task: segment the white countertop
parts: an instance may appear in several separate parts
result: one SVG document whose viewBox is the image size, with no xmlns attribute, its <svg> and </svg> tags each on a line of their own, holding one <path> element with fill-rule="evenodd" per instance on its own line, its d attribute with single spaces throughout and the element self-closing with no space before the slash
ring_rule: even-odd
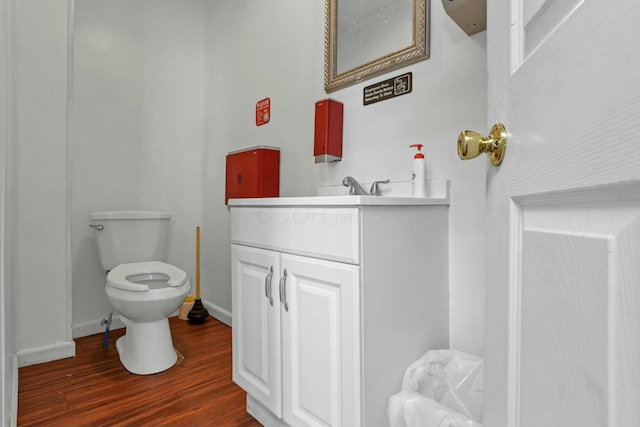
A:
<svg viewBox="0 0 640 427">
<path fill-rule="evenodd" d="M 429 182 L 429 186 L 431 197 L 425 198 L 408 196 L 405 191 L 397 191 L 395 196 L 394 191 L 389 191 L 387 196 L 383 191 L 383 196 L 369 196 L 341 194 L 331 194 L 339 191 L 343 192 L 347 191 L 346 187 L 337 187 L 333 189 L 326 187 L 318 190 L 319 196 L 285 197 L 229 199 L 228 207 L 304 206 L 342 207 L 365 206 L 404 206 L 449 205 L 449 182 L 445 180 Z M 402 190 L 406 187 L 405 183 L 397 183 L 396 187 Z"/>
</svg>

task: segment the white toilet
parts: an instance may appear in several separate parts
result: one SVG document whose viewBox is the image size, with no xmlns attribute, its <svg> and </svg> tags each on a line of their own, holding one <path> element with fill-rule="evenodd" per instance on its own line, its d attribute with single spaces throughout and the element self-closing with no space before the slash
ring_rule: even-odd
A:
<svg viewBox="0 0 640 427">
<path fill-rule="evenodd" d="M 131 373 L 143 375 L 158 373 L 171 367 L 177 362 L 177 355 L 173 346 L 168 317 L 178 309 L 190 291 L 192 285 L 185 272 L 179 268 L 164 262 L 165 252 L 171 214 L 163 212 L 143 211 L 111 211 L 90 214 L 91 227 L 95 228 L 99 255 L 103 269 L 108 272 L 105 289 L 106 295 L 126 326 L 126 334 L 117 340 L 116 347 L 122 364 Z"/>
</svg>

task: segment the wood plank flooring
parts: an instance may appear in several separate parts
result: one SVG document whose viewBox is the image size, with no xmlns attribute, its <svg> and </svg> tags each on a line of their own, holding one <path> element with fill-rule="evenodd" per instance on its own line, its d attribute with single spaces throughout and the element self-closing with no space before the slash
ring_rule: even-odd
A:
<svg viewBox="0 0 640 427">
<path fill-rule="evenodd" d="M 231 328 L 211 317 L 203 324 L 197 326 L 173 316 L 170 320 L 174 345 L 185 358 L 171 369 L 154 375 L 140 376 L 129 373 L 121 366 L 115 346 L 116 339 L 125 333 L 124 329 L 110 331 L 108 349 L 103 349 L 103 333 L 76 339 L 76 357 L 19 369 L 18 394 L 18 426 L 177 426 L 260 427 L 260 423 L 245 412 L 245 392 L 233 383 L 231 377 Z"/>
</svg>

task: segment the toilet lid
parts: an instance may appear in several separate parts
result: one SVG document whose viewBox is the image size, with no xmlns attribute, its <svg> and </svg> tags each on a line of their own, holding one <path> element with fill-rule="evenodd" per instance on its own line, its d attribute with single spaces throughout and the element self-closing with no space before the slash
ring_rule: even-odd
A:
<svg viewBox="0 0 640 427">
<path fill-rule="evenodd" d="M 162 274 L 168 276 L 167 286 L 174 287 L 182 286 L 187 280 L 187 276 L 184 271 L 170 264 L 158 261 L 152 261 L 148 262 L 132 263 L 121 264 L 110 271 L 107 275 L 107 284 L 120 289 L 132 291 L 139 291 L 141 292 L 149 290 L 149 286 L 143 283 L 136 283 L 128 280 L 127 278 L 135 275 L 154 274 Z"/>
</svg>

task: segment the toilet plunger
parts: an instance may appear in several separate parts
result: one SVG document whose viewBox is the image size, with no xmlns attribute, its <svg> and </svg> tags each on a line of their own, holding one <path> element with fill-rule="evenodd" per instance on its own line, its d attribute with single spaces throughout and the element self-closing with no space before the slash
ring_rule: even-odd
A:
<svg viewBox="0 0 640 427">
<path fill-rule="evenodd" d="M 200 292 L 200 228 L 199 225 L 196 229 L 196 299 L 192 308 L 189 312 L 187 317 L 190 323 L 195 324 L 200 324 L 204 323 L 207 318 L 209 314 L 205 307 L 203 305 L 201 301 Z"/>
</svg>

